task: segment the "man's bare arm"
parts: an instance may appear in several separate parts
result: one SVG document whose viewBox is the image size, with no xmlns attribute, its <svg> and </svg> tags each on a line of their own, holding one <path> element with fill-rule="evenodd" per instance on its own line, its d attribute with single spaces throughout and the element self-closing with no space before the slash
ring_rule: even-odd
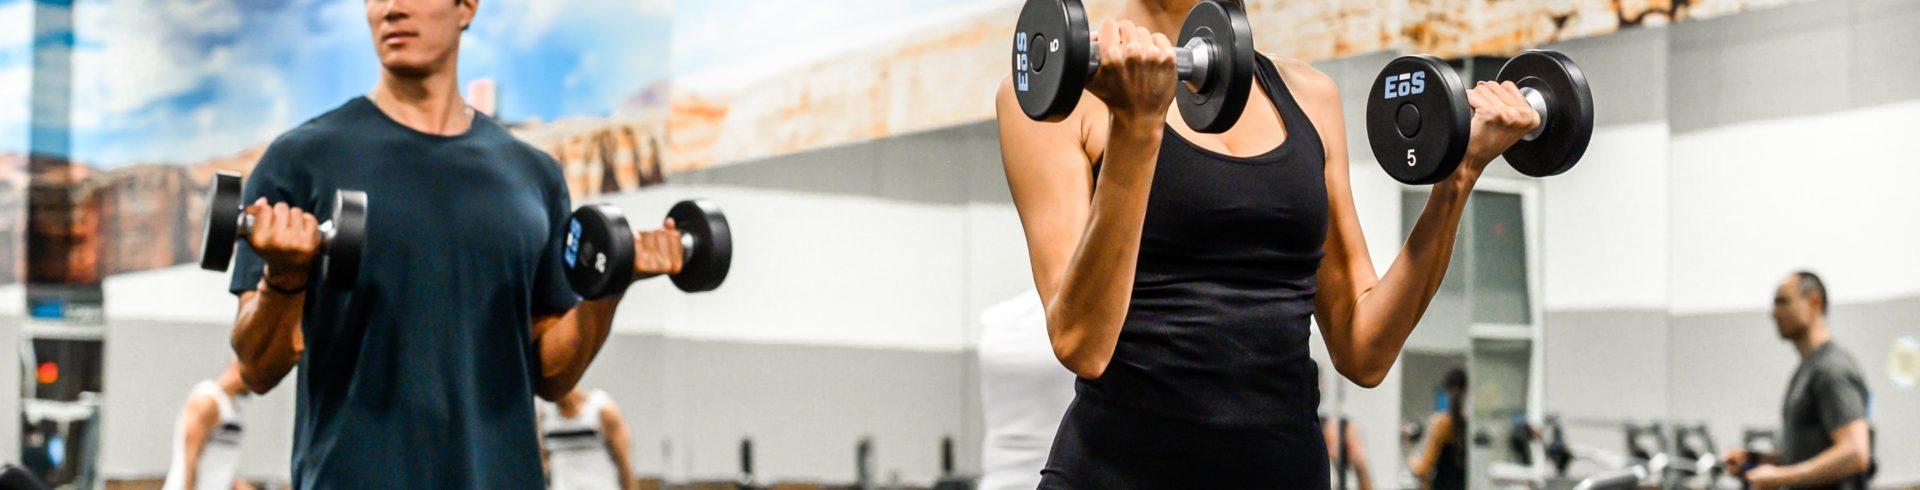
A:
<svg viewBox="0 0 1920 490">
<path fill-rule="evenodd" d="M 182 474 L 182 488 L 196 488 L 198 479 L 197 470 L 198 460 L 213 426 L 218 423 L 218 410 L 213 399 L 197 394 L 190 396 L 180 415 L 180 422 L 183 429 Z"/>
<path fill-rule="evenodd" d="M 1776 485 L 1795 487 L 1830 485 L 1864 473 L 1870 468 L 1871 454 L 1868 423 L 1863 419 L 1856 419 L 1831 432 L 1834 444 L 1812 458 L 1797 464 L 1783 467 Z"/>
<path fill-rule="evenodd" d="M 632 474 L 631 453 L 631 437 L 626 424 L 617 405 L 609 400 L 602 409 L 601 418 L 606 441 L 615 464 L 622 489 L 636 490 L 638 486 Z"/>
<path fill-rule="evenodd" d="M 534 318 L 533 333 L 539 355 L 539 372 L 536 381 L 536 396 L 551 401 L 558 401 L 574 388 L 611 333 L 611 322 L 622 295 L 615 295 L 607 298 L 583 301 L 576 307 L 564 314 L 543 316 Z"/>
<path fill-rule="evenodd" d="M 240 367 L 241 377 L 251 392 L 264 394 L 276 386 L 298 363 L 304 347 L 300 331 L 304 304 L 304 294 L 288 295 L 263 287 L 259 290 L 243 293 L 240 297 L 237 317 L 230 341 Z"/>
</svg>

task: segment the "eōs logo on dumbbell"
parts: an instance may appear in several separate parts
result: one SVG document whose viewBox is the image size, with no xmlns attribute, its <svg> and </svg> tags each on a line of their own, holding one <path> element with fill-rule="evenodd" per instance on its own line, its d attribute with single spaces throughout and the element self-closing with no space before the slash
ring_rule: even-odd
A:
<svg viewBox="0 0 1920 490">
<path fill-rule="evenodd" d="M 1435 184 L 1451 175 L 1464 157 L 1469 143 L 1473 110 L 1467 101 L 1465 84 L 1451 66 L 1431 55 L 1402 56 L 1390 62 L 1376 79 L 1377 89 L 1370 88 L 1365 117 L 1369 144 L 1379 164 L 1392 178 L 1409 185 Z M 1551 50 L 1529 50 L 1509 60 L 1494 77 L 1497 82 L 1513 82 L 1538 114 L 1541 125 L 1501 154 L 1519 173 L 1534 177 L 1555 176 L 1572 168 L 1582 158 L 1594 130 L 1594 104 L 1586 76 L 1568 56 Z"/>
<path fill-rule="evenodd" d="M 1174 49 L 1179 94 L 1175 97 L 1183 120 L 1196 131 L 1221 134 L 1236 124 L 1247 103 L 1253 80 L 1257 53 L 1254 48 L 1250 26 L 1242 5 L 1232 1 L 1201 1 L 1189 11 Z M 1080 0 L 1027 0 L 1017 21 L 1012 60 L 1016 98 L 1024 113 L 1033 120 L 1057 122 L 1072 114 L 1088 81 L 1096 75 L 1100 65 L 1098 43 L 1092 42 L 1086 12 Z"/>
<path fill-rule="evenodd" d="M 564 255 L 569 283 L 576 293 L 588 299 L 604 298 L 624 291 L 634 281 L 634 233 L 619 207 L 605 204 L 595 204 L 580 207 L 570 217 Z M 673 219 L 680 234 L 683 251 L 683 264 L 680 272 L 669 277 L 676 286 L 684 292 L 702 292 L 714 290 L 724 281 L 730 269 L 731 253 L 731 232 L 725 216 L 716 205 L 703 199 L 678 202 L 669 212 L 667 218 Z"/>
</svg>

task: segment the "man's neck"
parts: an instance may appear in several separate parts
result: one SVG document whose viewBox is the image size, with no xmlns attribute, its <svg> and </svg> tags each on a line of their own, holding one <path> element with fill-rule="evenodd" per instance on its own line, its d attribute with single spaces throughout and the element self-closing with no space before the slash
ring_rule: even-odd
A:
<svg viewBox="0 0 1920 490">
<path fill-rule="evenodd" d="M 405 126 L 423 133 L 444 136 L 452 136 L 465 133 L 471 125 L 472 113 L 458 92 L 457 78 L 450 68 L 441 73 L 418 78 L 404 77 L 390 72 L 383 72 L 380 80 L 367 97 L 388 117 Z"/>
<path fill-rule="evenodd" d="M 1804 360 L 1830 341 L 1830 336 L 1825 325 L 1822 321 L 1808 326 L 1806 334 L 1794 340 L 1794 344 L 1797 351 Z"/>
</svg>

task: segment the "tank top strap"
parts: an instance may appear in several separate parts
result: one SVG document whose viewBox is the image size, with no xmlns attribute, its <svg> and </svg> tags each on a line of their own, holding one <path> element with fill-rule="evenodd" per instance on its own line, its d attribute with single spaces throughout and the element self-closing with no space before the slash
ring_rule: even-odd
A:
<svg viewBox="0 0 1920 490">
<path fill-rule="evenodd" d="M 1257 69 L 1255 78 L 1265 92 L 1284 123 L 1287 132 L 1286 139 L 1291 142 L 1298 138 L 1301 142 L 1312 141 L 1311 146 L 1317 148 L 1321 146 L 1319 136 L 1310 118 L 1296 100 L 1289 88 L 1284 77 L 1272 59 L 1262 53 L 1255 56 Z"/>
</svg>

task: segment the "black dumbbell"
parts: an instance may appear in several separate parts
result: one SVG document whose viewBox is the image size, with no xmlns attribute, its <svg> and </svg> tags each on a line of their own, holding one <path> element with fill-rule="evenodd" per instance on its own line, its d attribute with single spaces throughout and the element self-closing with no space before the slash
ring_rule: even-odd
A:
<svg viewBox="0 0 1920 490">
<path fill-rule="evenodd" d="M 634 235 L 622 211 L 613 205 L 597 204 L 580 207 L 570 218 L 565 255 L 569 283 L 577 294 L 590 299 L 603 298 L 624 291 L 634 280 Z M 704 200 L 681 201 L 671 208 L 667 217 L 673 219 L 680 234 L 684 252 L 681 272 L 670 277 L 675 286 L 685 292 L 701 292 L 714 290 L 726 279 L 730 266 L 732 245 L 730 229 L 726 217 L 716 205 Z"/>
<path fill-rule="evenodd" d="M 1176 70 L 1181 82 L 1176 99 L 1183 119 L 1196 131 L 1210 133 L 1226 132 L 1238 120 L 1250 96 L 1256 53 L 1244 8 L 1236 1 L 1203 1 L 1191 8 L 1181 29 L 1176 48 Z M 1013 81 L 1017 99 L 1025 114 L 1033 120 L 1057 122 L 1073 112 L 1089 79 L 1096 74 L 1100 65 L 1098 43 L 1091 42 L 1088 22 L 1081 0 L 1027 0 L 1020 14 L 1013 43 L 1012 58 Z"/>
<path fill-rule="evenodd" d="M 1452 173 L 1464 157 L 1470 137 L 1472 110 L 1466 99 L 1466 86 L 1452 68 L 1433 56 L 1417 55 L 1397 58 L 1383 69 L 1369 90 L 1366 117 L 1369 142 L 1378 162 L 1389 175 L 1403 183 L 1415 185 L 1436 184 Z M 1539 115 L 1542 124 L 1502 154 L 1510 165 L 1526 176 L 1541 177 L 1557 175 L 1571 169 L 1584 154 L 1594 130 L 1594 104 L 1586 78 L 1578 66 L 1566 55 L 1550 50 L 1528 50 L 1506 62 L 1494 80 L 1514 82 Z"/>
<path fill-rule="evenodd" d="M 366 223 L 368 200 L 366 193 L 358 190 L 339 190 L 327 208 L 318 214 L 332 217 L 318 226 L 321 242 L 317 270 L 323 283 L 333 288 L 348 289 L 355 284 L 367 238 Z M 217 172 L 208 195 L 208 215 L 203 232 L 200 266 L 206 270 L 227 272 L 237 242 L 250 234 L 255 219 L 243 211 L 241 178 L 237 173 Z"/>
</svg>

